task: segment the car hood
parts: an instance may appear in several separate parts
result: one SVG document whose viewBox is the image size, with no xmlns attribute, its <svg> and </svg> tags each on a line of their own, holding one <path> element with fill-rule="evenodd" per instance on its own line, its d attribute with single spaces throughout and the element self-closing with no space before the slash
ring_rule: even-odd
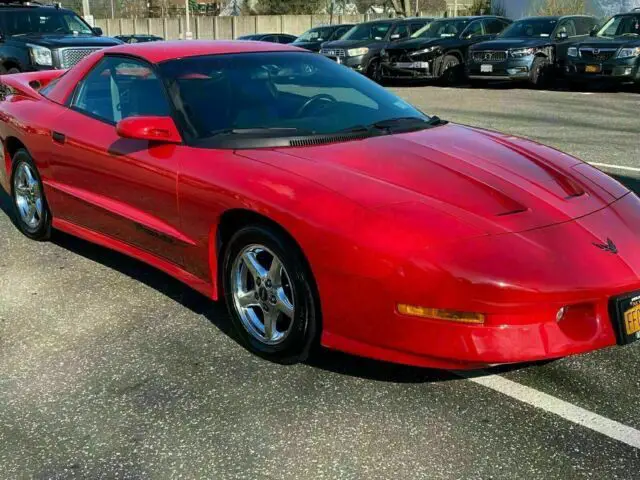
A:
<svg viewBox="0 0 640 480">
<path fill-rule="evenodd" d="M 337 48 L 344 49 L 357 48 L 361 47 L 370 46 L 374 44 L 379 44 L 384 42 L 380 40 L 374 40 L 369 39 L 365 40 L 338 40 L 334 41 L 326 42 L 322 44 L 322 48 Z"/>
<path fill-rule="evenodd" d="M 602 209 L 628 193 L 626 189 L 594 168 L 566 154 L 523 139 L 453 124 L 416 132 L 384 136 L 324 146 L 243 151 L 243 155 L 308 178 L 370 209 L 379 209 L 400 204 L 423 205 L 425 212 L 435 209 L 452 216 L 486 234 L 526 231 L 572 220 Z"/>
<path fill-rule="evenodd" d="M 520 48 L 532 48 L 539 47 L 551 44 L 552 42 L 551 38 L 547 37 L 545 38 L 541 37 L 539 38 L 518 38 L 498 39 L 477 43 L 470 48 L 473 50 L 504 50 Z"/>
<path fill-rule="evenodd" d="M 388 47 L 388 50 L 415 50 L 432 46 L 445 44 L 451 42 L 452 38 L 412 38 L 400 41 L 394 43 Z"/>
<path fill-rule="evenodd" d="M 579 47 L 606 48 L 612 48 L 633 47 L 640 46 L 640 39 L 635 38 L 623 37 L 604 38 L 598 37 L 590 37 L 586 39 L 578 44 Z"/>
<path fill-rule="evenodd" d="M 77 47 L 106 47 L 123 44 L 123 42 L 117 39 L 108 37 L 101 37 L 90 35 L 45 35 L 32 34 L 28 35 L 10 37 L 11 42 L 30 43 L 50 48 Z"/>
</svg>

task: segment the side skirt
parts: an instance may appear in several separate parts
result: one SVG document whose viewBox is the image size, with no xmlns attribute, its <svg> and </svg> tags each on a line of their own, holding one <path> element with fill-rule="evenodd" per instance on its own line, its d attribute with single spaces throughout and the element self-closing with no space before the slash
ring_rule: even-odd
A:
<svg viewBox="0 0 640 480">
<path fill-rule="evenodd" d="M 184 270 L 174 264 L 138 248 L 110 237 L 64 220 L 53 218 L 53 228 L 101 246 L 118 252 L 141 261 L 173 277 L 209 298 L 214 298 L 213 286 L 199 278 Z"/>
</svg>

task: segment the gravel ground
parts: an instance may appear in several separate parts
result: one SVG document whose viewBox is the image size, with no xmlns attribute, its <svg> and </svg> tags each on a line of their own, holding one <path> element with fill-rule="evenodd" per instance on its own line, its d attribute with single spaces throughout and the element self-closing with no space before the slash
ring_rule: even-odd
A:
<svg viewBox="0 0 640 480">
<path fill-rule="evenodd" d="M 59 233 L 51 243 L 33 243 L 22 237 L 12 225 L 9 215 L 0 216 L 0 478 L 105 478 L 388 479 L 639 478 L 640 456 L 637 449 L 449 373 L 384 364 L 326 351 L 308 364 L 286 367 L 270 364 L 249 354 L 233 339 L 223 306 L 212 303 L 160 272 L 120 255 Z M 519 134 L 547 143 L 590 161 L 612 165 L 604 169 L 640 193 L 640 174 L 615 166 L 640 167 L 640 96 L 631 92 L 544 92 L 498 87 L 485 90 L 426 87 L 394 87 L 395 92 L 427 111 L 450 120 Z M 640 344 L 537 365 L 497 370 L 493 372 L 640 430 L 638 407 Z M 9 212 L 8 197 L 1 195 L 0 208 Z"/>
</svg>

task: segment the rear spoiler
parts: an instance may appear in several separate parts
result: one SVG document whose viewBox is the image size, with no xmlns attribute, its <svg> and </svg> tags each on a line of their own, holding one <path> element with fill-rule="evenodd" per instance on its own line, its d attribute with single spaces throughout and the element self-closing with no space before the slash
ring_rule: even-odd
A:
<svg viewBox="0 0 640 480">
<path fill-rule="evenodd" d="M 20 95 L 32 98 L 41 98 L 39 90 L 46 86 L 52 81 L 62 76 L 67 70 L 47 70 L 43 71 L 5 75 L 0 76 L 0 93 L 5 95 L 9 94 Z"/>
</svg>

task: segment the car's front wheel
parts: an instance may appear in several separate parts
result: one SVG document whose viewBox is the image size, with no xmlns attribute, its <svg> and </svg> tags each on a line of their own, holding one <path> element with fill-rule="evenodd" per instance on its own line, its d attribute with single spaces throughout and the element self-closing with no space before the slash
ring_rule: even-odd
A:
<svg viewBox="0 0 640 480">
<path fill-rule="evenodd" d="M 549 59 L 545 57 L 536 57 L 533 63 L 531 68 L 529 81 L 533 87 L 542 89 L 547 87 L 550 83 L 551 69 L 551 65 Z"/>
<path fill-rule="evenodd" d="M 455 85 L 461 82 L 462 74 L 462 65 L 459 59 L 454 55 L 447 55 L 443 58 L 440 73 L 440 80 L 442 84 L 447 85 Z"/>
<path fill-rule="evenodd" d="M 305 360 L 315 344 L 319 327 L 319 305 L 311 273 L 299 247 L 279 230 L 268 226 L 254 225 L 242 229 L 234 234 L 225 250 L 223 266 L 223 284 L 228 308 L 236 331 L 248 349 L 270 360 L 281 363 L 294 363 Z"/>
<path fill-rule="evenodd" d="M 14 154 L 11 181 L 12 196 L 17 226 L 28 237 L 35 240 L 45 240 L 50 238 L 52 217 L 45 196 L 42 182 L 36 166 L 28 152 L 21 148 Z"/>
</svg>

